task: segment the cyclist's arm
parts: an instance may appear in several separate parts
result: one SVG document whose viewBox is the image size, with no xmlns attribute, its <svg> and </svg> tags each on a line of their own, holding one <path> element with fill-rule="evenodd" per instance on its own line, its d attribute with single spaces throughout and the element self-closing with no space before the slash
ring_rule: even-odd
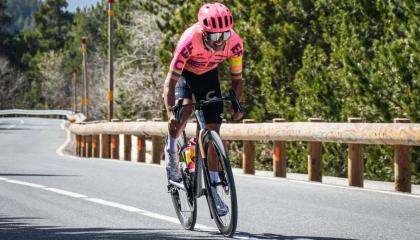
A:
<svg viewBox="0 0 420 240">
<path fill-rule="evenodd" d="M 172 116 L 169 114 L 171 114 L 170 107 L 174 105 L 175 103 L 175 86 L 181 75 L 185 65 L 188 59 L 186 55 L 181 51 L 175 51 L 174 56 L 171 63 L 169 71 L 165 80 L 164 87 L 164 101 L 168 116 L 168 117 Z"/>
</svg>

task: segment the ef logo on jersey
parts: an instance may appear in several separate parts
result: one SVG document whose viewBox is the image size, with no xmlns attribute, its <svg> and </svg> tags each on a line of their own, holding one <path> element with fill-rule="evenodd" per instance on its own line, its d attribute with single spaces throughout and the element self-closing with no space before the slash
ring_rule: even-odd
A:
<svg viewBox="0 0 420 240">
<path fill-rule="evenodd" d="M 183 49 L 182 47 L 181 54 L 185 59 L 188 59 L 189 58 L 191 54 L 193 49 L 193 45 L 192 42 L 189 42 Z"/>
<path fill-rule="evenodd" d="M 235 56 L 241 56 L 242 54 L 242 48 L 240 43 L 238 43 L 232 47 L 231 50 Z"/>
</svg>

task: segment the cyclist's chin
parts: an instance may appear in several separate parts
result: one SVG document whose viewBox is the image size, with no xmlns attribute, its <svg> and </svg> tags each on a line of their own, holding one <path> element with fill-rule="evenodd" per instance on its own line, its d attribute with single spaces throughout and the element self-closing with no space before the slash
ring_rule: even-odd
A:
<svg viewBox="0 0 420 240">
<path fill-rule="evenodd" d="M 227 41 L 218 41 L 216 42 L 210 42 L 209 44 L 213 49 L 218 50 L 222 49 L 224 46 L 226 42 Z"/>
</svg>

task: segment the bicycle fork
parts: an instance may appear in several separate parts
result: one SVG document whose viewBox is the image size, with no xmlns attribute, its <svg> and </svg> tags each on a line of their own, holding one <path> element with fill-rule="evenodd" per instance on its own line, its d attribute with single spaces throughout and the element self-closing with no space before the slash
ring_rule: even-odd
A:
<svg viewBox="0 0 420 240">
<path fill-rule="evenodd" d="M 207 164 L 207 159 L 205 158 L 204 143 L 204 137 L 208 134 L 210 130 L 205 129 L 201 129 L 199 133 L 198 146 L 199 148 L 197 152 L 200 154 L 200 157 L 196 159 L 200 161 L 197 161 L 196 175 L 195 184 L 196 182 L 195 191 L 195 198 L 198 198 L 204 195 L 208 195 L 208 191 L 210 191 L 210 189 L 204 188 L 202 188 L 203 175 L 205 174 L 204 171 L 208 171 L 207 167 L 203 167 L 202 163 L 203 164 Z M 211 211 L 210 204 L 212 204 L 208 202 L 209 211 L 211 219 L 213 219 L 213 215 Z"/>
<path fill-rule="evenodd" d="M 195 186 L 195 198 L 198 198 L 206 194 L 203 189 L 202 187 L 203 175 L 204 174 L 203 169 L 203 164 L 207 161 L 205 157 L 204 146 L 203 138 L 207 133 L 208 130 L 204 129 L 201 129 L 199 133 L 198 144 L 197 143 L 198 148 L 196 152 L 199 153 L 199 158 L 197 158 L 196 164 L 196 178 L 194 182 L 196 183 Z"/>
</svg>

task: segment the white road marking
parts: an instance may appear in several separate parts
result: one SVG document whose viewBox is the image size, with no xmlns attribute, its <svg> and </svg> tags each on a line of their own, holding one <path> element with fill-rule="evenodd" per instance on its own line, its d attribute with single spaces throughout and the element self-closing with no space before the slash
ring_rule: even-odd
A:
<svg viewBox="0 0 420 240">
<path fill-rule="evenodd" d="M 87 196 L 85 195 L 80 194 L 72 192 L 59 189 L 55 188 L 50 188 L 46 187 L 42 189 L 53 192 L 64 195 L 76 198 L 87 198 Z"/>
<path fill-rule="evenodd" d="M 66 140 L 56 151 L 57 154 L 61 156 L 63 156 L 70 157 L 67 155 L 65 155 L 63 151 L 66 146 L 70 143 L 71 139 L 71 134 L 69 130 L 65 129 L 65 125 L 66 121 L 64 120 L 62 120 L 61 126 L 60 124 L 61 129 L 65 130 L 67 134 Z M 77 157 L 72 157 L 75 158 Z"/>
<path fill-rule="evenodd" d="M 101 199 L 95 198 L 90 198 L 85 195 L 64 190 L 55 188 L 52 188 L 37 184 L 21 181 L 4 178 L 0 178 L 0 180 L 3 180 L 7 182 L 41 189 L 59 194 L 76 198 L 103 205 L 118 208 L 130 212 L 141 214 L 141 215 L 164 221 L 169 222 L 176 224 L 180 224 L 178 219 L 173 217 L 168 216 L 141 209 L 135 207 Z M 216 228 L 209 227 L 201 224 L 196 224 L 195 229 L 205 232 L 219 232 Z M 240 239 L 244 239 L 240 235 L 233 238 Z"/>
<path fill-rule="evenodd" d="M 121 209 L 126 211 L 133 212 L 142 212 L 142 210 L 137 208 L 121 204 L 114 202 L 104 200 L 96 198 L 88 198 L 85 200 L 89 201 L 103 205 L 104 205 Z"/>
<path fill-rule="evenodd" d="M 22 181 L 15 180 L 11 180 L 7 179 L 4 181 L 11 183 L 20 184 L 18 185 L 23 185 L 36 188 L 45 188 L 45 186 L 37 184 L 30 183 Z"/>
</svg>

